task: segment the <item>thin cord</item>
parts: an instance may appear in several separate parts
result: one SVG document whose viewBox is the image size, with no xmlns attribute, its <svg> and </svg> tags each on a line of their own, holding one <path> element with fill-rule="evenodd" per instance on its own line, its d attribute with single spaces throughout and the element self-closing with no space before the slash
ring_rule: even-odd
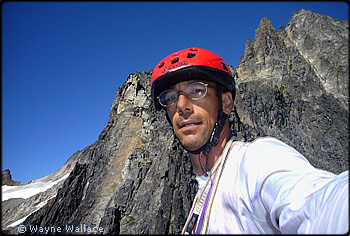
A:
<svg viewBox="0 0 350 236">
<path fill-rule="evenodd" d="M 202 161 L 203 150 L 201 153 L 200 151 L 200 156 L 199 156 L 201 167 L 203 171 L 205 176 L 207 177 L 208 176 L 207 169 L 206 169 L 208 165 L 208 159 L 207 157 L 206 163 L 206 167 L 205 169 Z"/>
</svg>

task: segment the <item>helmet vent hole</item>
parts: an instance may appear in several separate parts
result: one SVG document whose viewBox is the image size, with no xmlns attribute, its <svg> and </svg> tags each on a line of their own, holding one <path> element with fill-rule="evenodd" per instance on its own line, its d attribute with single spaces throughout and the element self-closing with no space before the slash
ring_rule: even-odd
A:
<svg viewBox="0 0 350 236">
<path fill-rule="evenodd" d="M 159 68 L 162 68 L 164 65 L 164 61 L 160 66 L 159 64 Z"/>
<path fill-rule="evenodd" d="M 192 58 L 197 54 L 192 53 L 188 53 L 188 57 L 187 55 L 188 58 Z"/>
<path fill-rule="evenodd" d="M 177 63 L 179 60 L 179 58 L 175 58 L 177 59 L 172 60 L 172 64 Z"/>
<path fill-rule="evenodd" d="M 228 69 L 225 63 L 221 62 L 222 65 L 225 70 L 228 71 Z"/>
</svg>

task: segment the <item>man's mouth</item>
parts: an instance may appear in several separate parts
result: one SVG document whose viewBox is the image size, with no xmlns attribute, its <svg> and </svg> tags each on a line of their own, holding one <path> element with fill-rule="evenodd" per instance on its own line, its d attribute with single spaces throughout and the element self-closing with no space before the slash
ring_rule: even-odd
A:
<svg viewBox="0 0 350 236">
<path fill-rule="evenodd" d="M 202 123 L 200 122 L 191 121 L 187 121 L 185 122 L 181 122 L 179 125 L 179 127 L 180 129 L 189 127 L 199 125 Z"/>
</svg>

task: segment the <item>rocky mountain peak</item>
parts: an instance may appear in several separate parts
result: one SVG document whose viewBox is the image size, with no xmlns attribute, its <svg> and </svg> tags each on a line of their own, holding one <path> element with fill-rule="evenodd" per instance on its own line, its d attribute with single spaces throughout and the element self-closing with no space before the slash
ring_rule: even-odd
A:
<svg viewBox="0 0 350 236">
<path fill-rule="evenodd" d="M 15 186 L 21 185 L 21 182 L 19 181 L 15 181 L 13 180 L 9 169 L 5 169 L 7 170 L 2 171 L 2 185 Z"/>
<path fill-rule="evenodd" d="M 273 27 L 272 23 L 267 17 L 263 17 L 261 20 L 259 25 L 256 31 L 255 32 L 255 37 L 254 42 L 259 42 L 261 38 L 263 38 L 267 36 L 272 37 L 276 37 L 277 35 L 276 29 Z"/>
<path fill-rule="evenodd" d="M 264 17 L 261 20 L 257 30 L 255 34 L 254 42 L 248 39 L 246 43 L 244 56 L 242 56 L 238 64 L 237 71 L 241 79 L 248 80 L 256 80 L 260 78 L 273 78 L 282 76 L 281 72 L 284 68 L 276 68 L 276 64 L 281 66 L 285 64 L 285 61 L 287 56 L 283 48 L 283 41 L 281 41 L 276 31 L 271 22 L 268 18 Z"/>
</svg>

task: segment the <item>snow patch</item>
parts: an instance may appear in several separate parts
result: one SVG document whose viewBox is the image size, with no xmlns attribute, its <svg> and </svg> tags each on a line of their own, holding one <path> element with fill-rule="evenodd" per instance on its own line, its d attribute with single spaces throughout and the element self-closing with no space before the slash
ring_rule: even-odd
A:
<svg viewBox="0 0 350 236">
<path fill-rule="evenodd" d="M 70 174 L 67 174 L 55 181 L 46 182 L 42 182 L 32 183 L 27 185 L 17 186 L 8 186 L 6 185 L 2 186 L 2 201 L 3 201 L 14 198 L 19 198 L 26 199 L 35 195 L 41 192 L 44 192 L 58 183 L 66 179 L 69 175 Z"/>
</svg>

